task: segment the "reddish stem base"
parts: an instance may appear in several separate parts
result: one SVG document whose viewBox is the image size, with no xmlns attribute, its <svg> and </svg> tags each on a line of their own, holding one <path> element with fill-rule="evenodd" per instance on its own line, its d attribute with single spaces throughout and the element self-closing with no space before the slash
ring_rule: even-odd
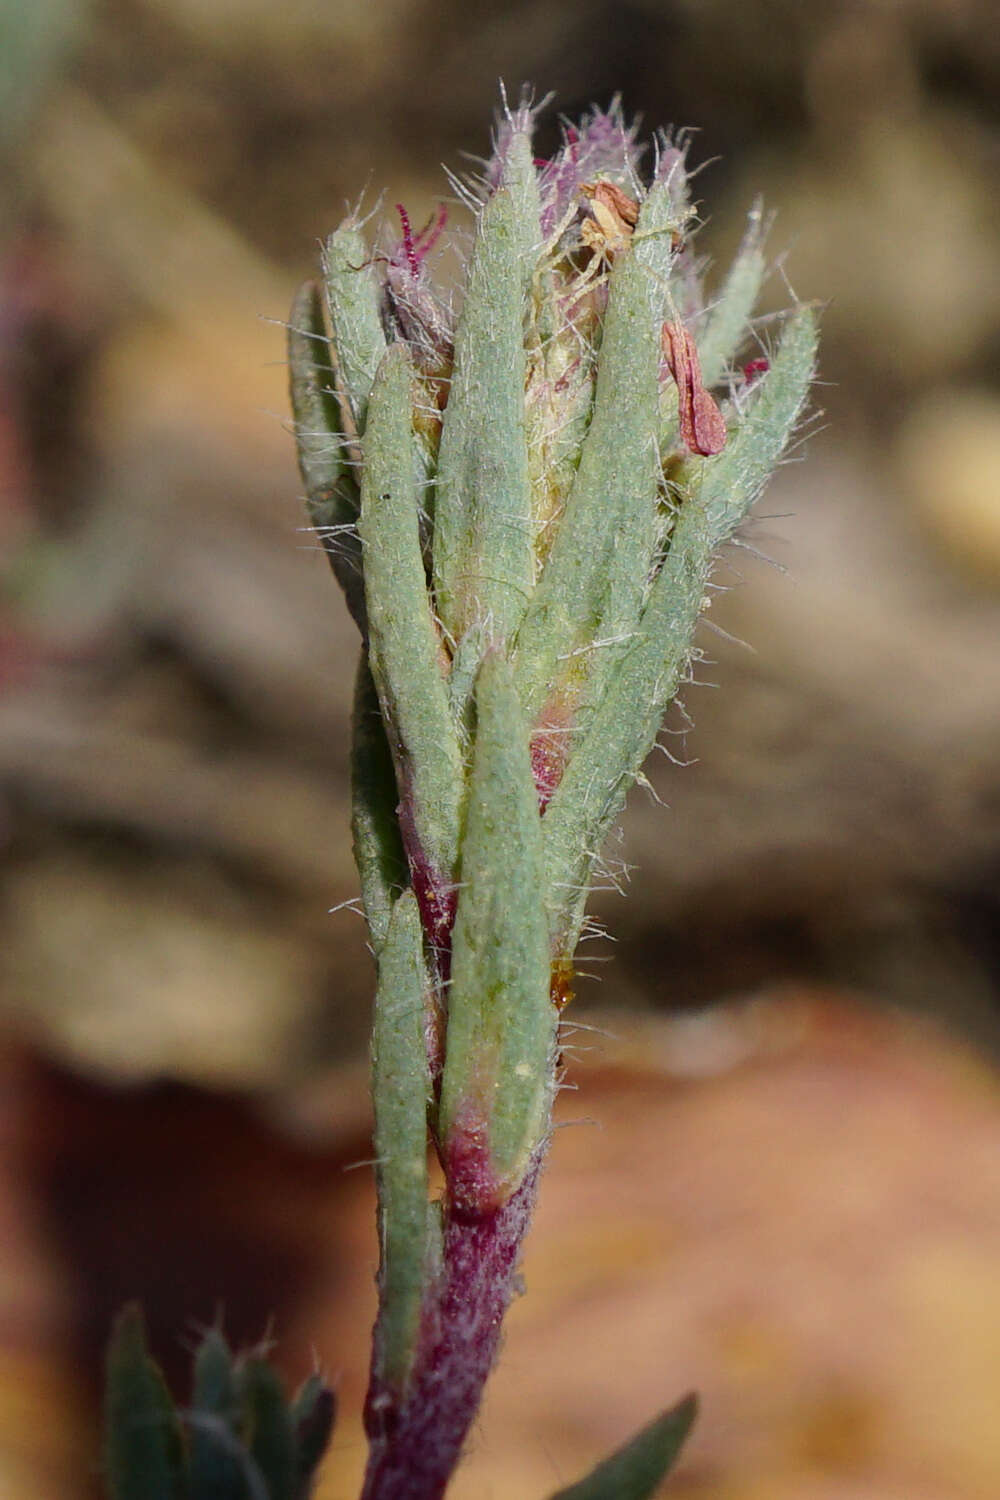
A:
<svg viewBox="0 0 1000 1500">
<path fill-rule="evenodd" d="M 424 1318 L 424 1330 L 406 1398 L 402 1403 L 372 1381 L 364 1415 L 371 1448 L 361 1500 L 440 1500 L 459 1458 L 499 1345 L 502 1320 L 512 1296 L 519 1249 L 533 1210 L 539 1166 L 537 1162 L 517 1192 L 500 1210 L 488 1216 L 460 1218 L 447 1211 L 444 1225 L 442 1274 Z"/>
</svg>

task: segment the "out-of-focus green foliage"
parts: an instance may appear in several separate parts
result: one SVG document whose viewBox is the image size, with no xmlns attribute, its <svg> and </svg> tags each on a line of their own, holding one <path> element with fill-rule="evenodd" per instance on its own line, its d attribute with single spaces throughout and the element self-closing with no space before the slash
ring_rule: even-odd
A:
<svg viewBox="0 0 1000 1500">
<path fill-rule="evenodd" d="M 105 1468 L 109 1500 L 307 1500 L 333 1427 L 335 1408 L 333 1393 L 318 1376 L 311 1376 L 289 1402 L 279 1375 L 259 1352 L 234 1357 L 219 1329 L 210 1329 L 195 1350 L 191 1405 L 175 1406 L 159 1368 L 148 1353 L 142 1313 L 132 1304 L 118 1316 L 108 1355 L 106 1397 Z"/>
<path fill-rule="evenodd" d="M 690 1431 L 697 1413 L 697 1398 L 691 1394 L 674 1407 L 656 1418 L 579 1482 L 556 1493 L 551 1500 L 649 1500 L 673 1466 Z"/>
</svg>

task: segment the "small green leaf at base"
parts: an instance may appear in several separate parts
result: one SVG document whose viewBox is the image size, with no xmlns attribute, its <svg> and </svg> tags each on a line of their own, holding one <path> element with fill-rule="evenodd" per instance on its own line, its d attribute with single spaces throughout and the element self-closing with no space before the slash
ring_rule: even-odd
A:
<svg viewBox="0 0 1000 1500">
<path fill-rule="evenodd" d="M 190 1407 L 175 1407 L 158 1366 L 148 1354 L 142 1312 L 136 1304 L 126 1307 L 115 1322 L 107 1363 L 105 1465 L 108 1500 L 308 1500 L 333 1427 L 336 1409 L 335 1397 L 320 1375 L 311 1375 L 290 1404 L 282 1378 L 258 1351 L 235 1359 L 219 1327 L 208 1329 L 196 1351 Z"/>
<path fill-rule="evenodd" d="M 220 1330 L 214 1327 L 206 1333 L 195 1355 L 192 1406 L 187 1422 L 189 1446 L 189 1500 L 220 1500 L 224 1497 L 245 1495 L 245 1458 L 236 1432 L 237 1416 L 237 1392 L 231 1352 Z"/>
<path fill-rule="evenodd" d="M 109 1500 L 179 1500 L 184 1486 L 182 1441 L 179 1421 L 161 1372 L 147 1352 L 144 1322 L 139 1305 L 131 1304 L 122 1311 L 115 1324 L 108 1355 L 107 1368 L 105 1459 Z"/>
<path fill-rule="evenodd" d="M 691 1393 L 674 1407 L 657 1417 L 583 1479 L 552 1496 L 550 1500 L 649 1500 L 673 1466 L 690 1431 L 697 1413 L 697 1396 Z"/>
<path fill-rule="evenodd" d="M 290 1409 L 296 1442 L 295 1477 L 294 1500 L 307 1500 L 317 1468 L 327 1449 L 336 1417 L 336 1399 L 332 1391 L 317 1373 L 307 1379 L 296 1395 Z"/>
<path fill-rule="evenodd" d="M 293 1500 L 296 1459 L 294 1430 L 280 1375 L 262 1358 L 250 1357 L 241 1362 L 237 1378 L 242 1414 L 243 1441 L 264 1487 L 268 1500 Z"/>
</svg>

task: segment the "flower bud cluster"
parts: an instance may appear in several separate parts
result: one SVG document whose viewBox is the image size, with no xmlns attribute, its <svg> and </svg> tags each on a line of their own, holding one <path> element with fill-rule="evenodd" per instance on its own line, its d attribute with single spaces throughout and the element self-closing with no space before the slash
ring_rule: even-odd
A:
<svg viewBox="0 0 1000 1500">
<path fill-rule="evenodd" d="M 534 157 L 534 110 L 526 103 L 503 112 L 482 175 L 454 186 L 476 219 L 455 302 L 431 274 L 447 219 L 443 209 L 419 232 L 399 208 L 399 228 L 371 246 L 352 216 L 325 245 L 323 282 L 302 288 L 290 319 L 292 397 L 309 510 L 364 637 L 355 716 L 354 835 L 363 896 L 379 970 L 375 1034 L 375 1092 L 383 1253 L 376 1375 L 397 1396 L 414 1368 L 440 1253 L 441 1222 L 427 1212 L 426 1140 L 429 1131 L 446 1173 L 445 1214 L 474 1220 L 502 1211 L 536 1172 L 548 1134 L 559 1012 L 571 993 L 572 962 L 596 859 L 686 672 L 714 558 L 757 498 L 796 425 L 814 368 L 815 320 L 810 307 L 793 308 L 772 347 L 738 372 L 764 270 L 761 213 L 755 209 L 734 265 L 707 301 L 690 241 L 695 224 L 683 143 L 662 135 L 644 148 L 616 104 L 569 127 L 551 159 Z"/>
</svg>

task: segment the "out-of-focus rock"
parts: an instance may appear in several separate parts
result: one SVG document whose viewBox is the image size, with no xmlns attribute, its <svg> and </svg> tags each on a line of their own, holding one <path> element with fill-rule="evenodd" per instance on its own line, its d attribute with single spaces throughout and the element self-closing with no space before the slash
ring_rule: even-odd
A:
<svg viewBox="0 0 1000 1500">
<path fill-rule="evenodd" d="M 761 993 L 696 1017 L 603 1018 L 618 1040 L 567 1013 L 563 1038 L 570 1090 L 560 1095 L 557 1129 L 523 1266 L 528 1295 L 514 1306 L 503 1351 L 468 1458 L 454 1481 L 455 1497 L 540 1498 L 578 1475 L 654 1412 L 696 1386 L 703 1411 L 673 1487 L 692 1500 L 993 1500 L 1000 1486 L 995 1394 L 1000 1377 L 1000 1093 L 995 1075 L 944 1035 L 839 994 L 786 989 Z M 371 1170 L 342 1171 L 368 1152 L 361 1129 L 326 1151 L 276 1138 L 245 1103 L 180 1088 L 111 1090 L 33 1063 L 6 1085 L 0 1207 L 11 1274 L 0 1288 L 0 1460 L 20 1483 L 10 1493 L 78 1500 L 97 1471 L 96 1394 L 101 1345 L 113 1310 L 137 1291 L 146 1299 L 156 1351 L 177 1379 L 187 1363 L 178 1336 L 187 1317 L 207 1320 L 222 1297 L 234 1339 L 256 1338 L 272 1312 L 280 1362 L 298 1379 L 313 1349 L 337 1382 L 342 1417 L 320 1481 L 322 1498 L 356 1494 L 365 1452 L 361 1424 L 377 1257 Z M 41 1410 L 52 1416 L 59 1447 L 29 1441 Z M 76 1392 L 64 1378 L 74 1358 L 80 1373 Z"/>
<path fill-rule="evenodd" d="M 909 502 L 944 555 L 972 579 L 996 585 L 1000 582 L 1000 397 L 986 390 L 943 389 L 931 393 L 910 409 L 897 436 L 894 456 L 896 480 L 902 495 Z"/>
<path fill-rule="evenodd" d="M 993 188 L 993 166 L 988 148 L 961 120 L 945 115 L 873 113 L 854 127 L 823 137 L 821 148 L 790 163 L 787 157 L 765 154 L 748 165 L 739 200 L 746 203 L 757 190 L 781 210 L 774 239 L 793 248 L 787 263 L 795 288 L 803 295 L 819 295 L 830 300 L 824 321 L 826 344 L 823 368 L 829 373 L 832 359 L 846 399 L 864 397 L 865 416 L 876 439 L 886 433 L 878 397 L 950 376 L 986 355 L 1000 325 L 1000 281 L 995 274 L 998 238 L 989 210 Z M 779 307 L 788 297 L 778 284 L 770 294 Z"/>
<path fill-rule="evenodd" d="M 995 1077 L 935 1032 L 865 1010 L 845 997 L 785 990 L 699 1017 L 640 1022 L 609 1018 L 617 1043 L 568 1028 L 567 1042 L 590 1048 L 570 1066 L 570 1077 L 581 1089 L 561 1097 L 557 1131 L 523 1265 L 527 1294 L 511 1311 L 507 1340 L 468 1459 L 453 1481 L 456 1500 L 544 1496 L 579 1475 L 652 1414 L 694 1386 L 702 1395 L 702 1415 L 671 1486 L 686 1500 L 990 1500 L 1000 1491 L 1000 1437 L 994 1398 L 1000 1376 L 1000 1155 L 1000 1095 Z M 321 1496 L 351 1494 L 364 1457 L 358 1412 L 366 1370 L 354 1350 L 372 1312 L 371 1291 L 354 1278 L 317 1311 L 323 1347 L 343 1347 L 342 1427 L 324 1470 Z"/>
<path fill-rule="evenodd" d="M 8 1016 L 54 1054 L 111 1079 L 183 1078 L 207 1086 L 258 1089 L 285 1082 L 311 1051 L 309 1036 L 319 1030 L 326 970 L 321 949 L 310 951 L 300 932 L 281 933 L 262 924 L 251 906 L 209 873 L 190 870 L 172 882 L 163 868 L 107 867 L 65 855 L 27 867 L 7 887 L 8 918 L 14 938 L 7 962 Z"/>
</svg>

